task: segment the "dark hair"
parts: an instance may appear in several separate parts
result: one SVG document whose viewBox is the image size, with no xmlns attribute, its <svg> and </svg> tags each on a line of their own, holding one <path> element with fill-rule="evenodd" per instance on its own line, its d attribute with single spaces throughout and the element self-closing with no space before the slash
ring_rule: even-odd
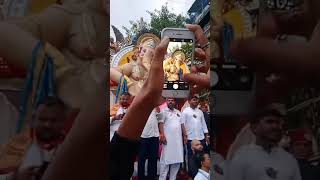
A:
<svg viewBox="0 0 320 180">
<path fill-rule="evenodd" d="M 44 106 L 50 107 L 57 106 L 64 110 L 67 108 L 67 107 L 63 101 L 59 98 L 54 96 L 49 96 L 45 97 L 41 102 L 40 100 L 39 106 L 42 105 L 46 105 Z"/>
<path fill-rule="evenodd" d="M 203 162 L 205 161 L 205 157 L 206 153 L 208 156 L 209 154 L 202 151 L 196 151 L 195 156 L 194 154 L 195 158 L 195 164 L 198 169 L 201 169 L 202 165 L 202 161 Z"/>
<path fill-rule="evenodd" d="M 123 96 L 130 96 L 132 95 L 128 92 L 124 92 L 120 95 Z"/>
<path fill-rule="evenodd" d="M 255 124 L 260 122 L 260 121 L 263 117 L 272 116 L 283 118 L 284 116 L 279 110 L 270 108 L 265 108 L 263 109 L 257 110 L 253 113 L 251 118 L 250 119 L 250 124 Z"/>
</svg>

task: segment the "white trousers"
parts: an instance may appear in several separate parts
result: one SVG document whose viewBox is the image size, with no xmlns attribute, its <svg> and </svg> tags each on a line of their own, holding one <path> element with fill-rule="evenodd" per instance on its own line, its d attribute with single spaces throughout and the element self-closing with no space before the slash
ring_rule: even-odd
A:
<svg viewBox="0 0 320 180">
<path fill-rule="evenodd" d="M 181 163 L 179 163 L 167 165 L 161 162 L 160 163 L 160 175 L 159 180 L 166 180 L 168 172 L 169 172 L 169 168 L 170 170 L 169 180 L 176 180 L 176 177 L 178 172 L 180 168 Z"/>
</svg>

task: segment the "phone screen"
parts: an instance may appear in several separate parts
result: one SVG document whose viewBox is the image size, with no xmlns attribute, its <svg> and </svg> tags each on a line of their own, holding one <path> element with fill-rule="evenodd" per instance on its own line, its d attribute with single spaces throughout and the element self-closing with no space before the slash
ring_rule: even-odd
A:
<svg viewBox="0 0 320 180">
<path fill-rule="evenodd" d="M 170 41 L 167 49 L 167 53 L 163 62 L 163 65 L 165 81 L 163 88 L 165 90 L 189 90 L 189 85 L 187 82 L 183 81 L 183 75 L 189 73 L 190 73 L 191 65 L 192 64 L 193 52 L 194 44 L 193 39 L 188 39 L 170 38 Z"/>
<path fill-rule="evenodd" d="M 237 1 L 225 1 L 223 8 L 223 17 L 221 29 L 221 37 L 222 41 L 220 41 L 220 45 L 222 53 L 222 58 L 224 63 L 238 63 L 238 61 L 234 59 L 231 55 L 230 50 L 231 44 L 234 40 L 251 38 L 256 36 L 258 25 L 259 7 L 259 0 L 241 0 Z"/>
</svg>

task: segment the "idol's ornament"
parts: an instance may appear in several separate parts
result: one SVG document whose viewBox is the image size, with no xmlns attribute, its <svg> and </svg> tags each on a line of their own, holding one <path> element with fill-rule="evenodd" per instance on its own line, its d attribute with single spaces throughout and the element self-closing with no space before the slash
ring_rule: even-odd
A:
<svg viewBox="0 0 320 180">
<path fill-rule="evenodd" d="M 115 95 L 115 102 L 117 102 L 121 94 L 125 92 L 129 92 L 132 96 L 136 96 L 140 92 L 143 85 L 148 76 L 151 64 L 151 58 L 155 48 L 160 42 L 160 40 L 155 34 L 147 33 L 139 37 L 135 45 L 131 45 L 123 48 L 116 54 L 114 56 L 111 62 L 110 75 L 111 92 Z"/>
</svg>

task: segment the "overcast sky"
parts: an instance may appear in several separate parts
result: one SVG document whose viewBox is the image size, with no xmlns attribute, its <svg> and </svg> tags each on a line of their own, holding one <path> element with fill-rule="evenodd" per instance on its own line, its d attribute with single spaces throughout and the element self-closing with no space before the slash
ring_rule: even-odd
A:
<svg viewBox="0 0 320 180">
<path fill-rule="evenodd" d="M 149 22 L 150 21 L 150 17 L 148 13 L 145 11 L 152 11 L 155 9 L 160 9 L 163 4 L 168 3 L 169 10 L 176 14 L 181 14 L 186 15 L 188 10 L 191 7 L 192 3 L 196 0 L 110 0 L 110 13 L 111 19 L 110 24 L 115 26 L 123 33 L 125 32 L 124 31 L 121 26 L 130 27 L 129 19 L 130 20 L 137 20 L 141 17 L 143 17 L 145 21 Z M 114 34 L 111 28 L 111 36 L 115 37 L 114 36 Z"/>
</svg>

